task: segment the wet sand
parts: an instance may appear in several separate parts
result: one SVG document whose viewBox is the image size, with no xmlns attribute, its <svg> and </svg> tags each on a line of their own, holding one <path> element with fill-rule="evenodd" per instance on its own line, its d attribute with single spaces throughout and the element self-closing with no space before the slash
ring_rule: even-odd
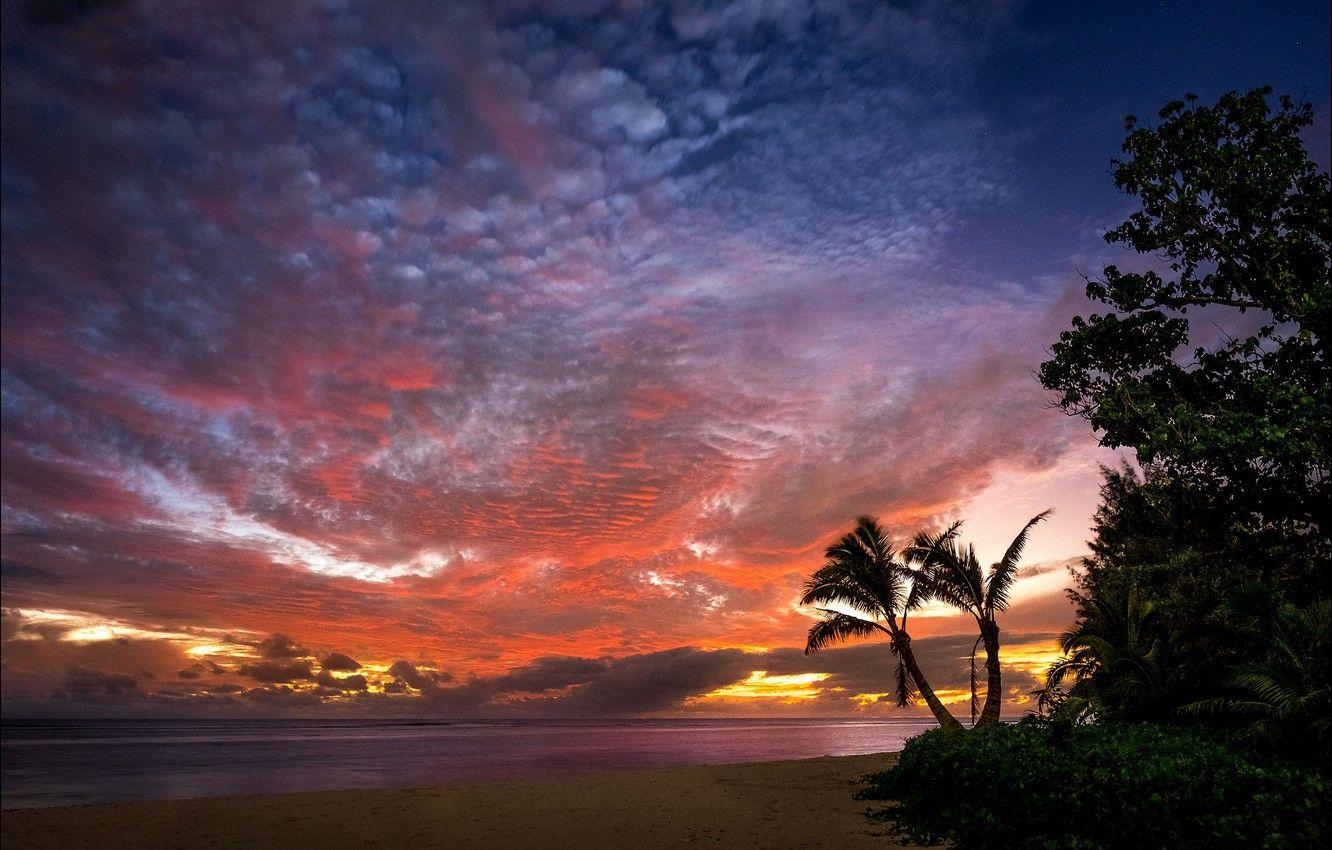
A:
<svg viewBox="0 0 1332 850">
<path fill-rule="evenodd" d="M 367 848 L 596 848 L 640 850 L 693 847 L 761 849 L 766 848 L 885 848 L 902 846 L 885 837 L 885 827 L 864 817 L 867 804 L 851 798 L 862 776 L 891 764 L 891 754 L 730 765 L 677 767 L 415 789 L 381 789 L 90 805 L 5 811 L 1 818 L 5 848 L 218 848 L 267 847 Z"/>
</svg>

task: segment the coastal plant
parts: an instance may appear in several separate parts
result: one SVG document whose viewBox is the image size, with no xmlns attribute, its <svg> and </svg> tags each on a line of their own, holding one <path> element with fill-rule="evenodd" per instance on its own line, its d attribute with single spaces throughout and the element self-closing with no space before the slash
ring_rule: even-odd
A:
<svg viewBox="0 0 1332 850">
<path fill-rule="evenodd" d="M 1133 587 L 1093 597 L 1073 596 L 1079 607 L 1079 620 L 1061 635 L 1059 643 L 1063 656 L 1052 663 L 1047 671 L 1045 687 L 1037 699 L 1051 699 L 1056 694 L 1092 705 L 1101 716 L 1122 719 L 1132 719 L 1167 713 L 1160 707 L 1169 697 L 1163 684 L 1164 674 L 1160 660 L 1165 639 L 1156 607 Z"/>
<path fill-rule="evenodd" d="M 1252 724 L 1257 733 L 1277 743 L 1329 753 L 1332 749 L 1332 603 L 1325 599 L 1301 608 L 1289 603 L 1280 604 L 1266 629 L 1247 628 L 1251 636 L 1266 647 L 1261 659 L 1243 663 L 1227 681 L 1222 695 L 1190 703 L 1179 710 L 1183 716 L 1221 718 Z"/>
<path fill-rule="evenodd" d="M 919 532 L 908 550 L 908 557 L 915 565 L 913 584 L 920 596 L 943 601 L 974 617 L 979 633 L 970 656 L 971 711 L 973 724 L 990 725 L 999 723 L 1002 697 L 1002 676 L 1000 658 L 1000 632 L 996 615 L 1007 608 L 1028 536 L 1034 526 L 1045 520 L 1053 511 L 1047 510 L 1033 517 L 1010 543 L 1001 559 L 983 571 L 973 545 L 963 546 L 957 538 L 962 522 L 956 522 L 940 533 Z M 977 683 L 976 650 L 983 645 L 986 655 L 987 686 L 985 701 L 977 720 Z"/>
<path fill-rule="evenodd" d="M 912 578 L 913 572 L 900 558 L 885 530 L 874 518 L 863 516 L 857 519 L 855 528 L 826 549 L 824 565 L 814 572 L 806 582 L 800 604 L 820 607 L 824 617 L 810 628 L 804 653 L 810 654 L 838 642 L 882 634 L 888 637 L 890 650 L 898 659 L 895 689 L 898 706 L 907 705 L 917 693 L 927 705 L 942 729 L 954 732 L 963 730 L 961 724 L 947 709 L 931 687 L 915 656 L 907 626 L 908 613 L 924 601 Z"/>
<path fill-rule="evenodd" d="M 874 817 L 891 823 L 914 843 L 929 844 L 946 841 L 963 850 L 1052 850 L 1056 848 L 1111 850 L 1164 847 L 1192 850 L 1217 847 L 1292 848 L 1323 846 L 1332 838 L 1332 779 L 1322 769 L 1275 758 L 1250 739 L 1200 728 L 1111 723 L 1077 726 L 1028 719 L 1016 724 L 981 728 L 961 737 L 928 732 L 910 740 L 892 768 L 869 778 L 859 798 L 896 803 L 892 807 L 873 811 Z"/>
<path fill-rule="evenodd" d="M 1039 370 L 1040 380 L 1067 413 L 1086 417 L 1103 446 L 1133 448 L 1140 462 L 1155 466 L 1184 489 L 1206 496 L 1218 535 L 1235 525 L 1243 530 L 1230 547 L 1240 564 L 1252 562 L 1243 550 L 1279 550 L 1280 557 L 1256 560 L 1300 602 L 1332 583 L 1332 542 L 1325 524 L 1332 513 L 1332 366 L 1327 357 L 1328 331 L 1332 326 L 1332 194 L 1328 174 L 1310 157 L 1304 138 L 1314 120 L 1311 106 L 1261 89 L 1224 94 L 1211 106 L 1190 95 L 1162 107 L 1155 125 L 1127 117 L 1123 159 L 1112 161 L 1114 185 L 1139 200 L 1140 209 L 1105 234 L 1106 241 L 1143 254 L 1136 270 L 1109 265 L 1087 281 L 1086 296 L 1109 310 L 1072 320 Z"/>
<path fill-rule="evenodd" d="M 1306 133 L 1314 120 L 1311 106 L 1262 88 L 1224 94 L 1212 105 L 1191 96 L 1164 105 L 1154 123 L 1127 117 L 1122 159 L 1113 160 L 1114 185 L 1139 201 L 1139 208 L 1104 237 L 1143 256 L 1133 269 L 1110 264 L 1087 280 L 1086 296 L 1103 311 L 1071 320 L 1040 369 L 1040 379 L 1066 413 L 1086 418 L 1103 446 L 1134 449 L 1138 466 L 1105 470 L 1091 553 L 1081 573 L 1074 653 L 1051 671 L 1104 716 L 1220 722 L 1289 720 L 1323 699 L 1309 683 L 1309 667 L 1289 678 L 1293 655 L 1280 647 L 1278 617 L 1245 618 L 1241 604 L 1255 586 L 1299 610 L 1316 611 L 1332 583 L 1332 538 L 1325 524 L 1332 511 L 1332 368 L 1326 353 L 1332 320 L 1332 184 L 1306 148 Z"/>
</svg>

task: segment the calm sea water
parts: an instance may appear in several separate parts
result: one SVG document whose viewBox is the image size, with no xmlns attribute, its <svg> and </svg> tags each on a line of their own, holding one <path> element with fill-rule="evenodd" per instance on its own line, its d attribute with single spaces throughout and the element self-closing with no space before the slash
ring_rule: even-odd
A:
<svg viewBox="0 0 1332 850">
<path fill-rule="evenodd" d="M 0 729 L 0 804 L 4 809 L 140 799 L 276 793 L 334 789 L 429 785 L 491 779 L 554 775 L 591 770 L 687 764 L 710 764 L 897 751 L 906 739 L 933 725 L 931 721 L 903 720 L 682 720 L 502 722 L 231 720 L 183 721 L 5 721 Z"/>
</svg>

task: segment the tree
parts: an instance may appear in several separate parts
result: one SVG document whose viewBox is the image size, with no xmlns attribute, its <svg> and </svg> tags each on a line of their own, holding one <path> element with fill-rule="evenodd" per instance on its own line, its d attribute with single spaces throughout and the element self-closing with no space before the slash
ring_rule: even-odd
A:
<svg viewBox="0 0 1332 850">
<path fill-rule="evenodd" d="M 1093 630 L 1115 622 L 1109 612 L 1117 609 L 1120 621 L 1131 622 L 1138 612 L 1147 610 L 1155 644 L 1152 656 L 1157 673 L 1148 689 L 1131 679 L 1121 688 L 1112 683 L 1122 671 L 1105 670 L 1097 687 L 1114 706 L 1100 706 L 1111 713 L 1166 719 L 1179 706 L 1211 694 L 1215 683 L 1225 678 L 1255 644 L 1236 629 L 1230 603 L 1255 583 L 1264 583 L 1281 560 L 1279 550 L 1260 545 L 1214 496 L 1152 463 L 1139 472 L 1126 464 L 1117 469 L 1102 467 L 1101 503 L 1094 515 L 1090 557 L 1083 559 L 1076 602 L 1079 620 L 1096 619 Z"/>
<path fill-rule="evenodd" d="M 1325 754 L 1332 748 L 1332 602 L 1324 598 L 1301 609 L 1289 603 L 1279 603 L 1268 616 L 1271 600 L 1268 594 L 1267 605 L 1256 606 L 1248 616 L 1236 616 L 1236 628 L 1263 650 L 1255 659 L 1243 662 L 1225 683 L 1223 695 L 1191 703 L 1180 710 L 1187 716 L 1215 716 L 1253 722 L 1256 729 L 1274 739 L 1303 748 L 1321 748 Z M 1262 598 L 1261 592 L 1251 595 Z"/>
<path fill-rule="evenodd" d="M 938 534 L 918 533 L 908 555 L 917 565 L 915 584 L 925 598 L 936 598 L 972 615 L 980 632 L 971 654 L 971 702 L 973 723 L 977 722 L 976 702 L 977 684 L 975 659 L 976 647 L 983 645 L 986 653 L 987 686 L 985 702 L 979 714 L 979 726 L 999 724 L 1002 696 L 999 628 L 995 614 L 1006 609 L 1029 533 L 1033 527 L 1047 518 L 1052 511 L 1047 510 L 1032 518 L 1012 541 L 1001 559 L 983 571 L 973 545 L 962 546 L 957 538 L 961 525 L 960 520 Z"/>
<path fill-rule="evenodd" d="M 1079 597 L 1079 619 L 1060 639 L 1060 648 L 1065 655 L 1050 666 L 1042 696 L 1058 695 L 1055 701 L 1068 697 L 1090 706 L 1096 716 L 1126 719 L 1149 717 L 1161 712 L 1164 673 L 1161 658 L 1165 636 L 1160 626 L 1159 611 L 1134 588 L 1092 597 Z"/>
<path fill-rule="evenodd" d="M 1327 584 L 1332 552 L 1325 523 L 1332 514 L 1332 380 L 1325 352 L 1332 319 L 1329 243 L 1332 238 L 1332 195 L 1327 174 L 1311 163 L 1299 133 L 1313 121 L 1311 107 L 1282 96 L 1273 106 L 1270 88 L 1223 95 L 1214 106 L 1201 106 L 1193 95 L 1166 105 L 1155 128 L 1127 118 L 1123 160 L 1113 161 L 1116 186 L 1141 200 L 1141 208 L 1104 238 L 1155 258 L 1144 271 L 1125 271 L 1112 264 L 1087 282 L 1086 295 L 1113 311 L 1074 319 L 1040 369 L 1040 379 L 1067 412 L 1088 418 L 1104 446 L 1134 448 L 1143 464 L 1152 464 L 1211 499 L 1246 528 L 1255 545 L 1282 549 L 1281 579 L 1295 596 L 1310 597 Z M 1187 351 L 1191 334 L 1206 329 L 1198 313 L 1237 329 L 1217 343 Z"/>
<path fill-rule="evenodd" d="M 885 530 L 872 517 L 862 516 L 857 521 L 855 528 L 826 550 L 824 563 L 806 582 L 801 604 L 819 606 L 826 615 L 809 630 L 805 653 L 809 654 L 846 639 L 870 637 L 877 633 L 888 635 L 891 650 L 897 657 L 896 695 L 899 707 L 909 704 L 914 691 L 923 699 L 942 728 L 961 732 L 962 726 L 937 697 L 916 660 L 906 625 L 908 612 L 923 602 L 910 579 L 911 571 L 900 560 Z"/>
</svg>

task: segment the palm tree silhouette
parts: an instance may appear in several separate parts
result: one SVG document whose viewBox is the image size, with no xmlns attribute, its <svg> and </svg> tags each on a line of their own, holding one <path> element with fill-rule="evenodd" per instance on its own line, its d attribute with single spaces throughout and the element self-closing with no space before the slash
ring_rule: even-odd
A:
<svg viewBox="0 0 1332 850">
<path fill-rule="evenodd" d="M 963 546 L 957 538 L 962 522 L 956 522 L 939 534 L 918 533 L 907 555 L 916 565 L 914 584 L 923 598 L 936 598 L 972 615 L 977 623 L 979 634 L 971 653 L 971 711 L 973 725 L 990 725 L 999 723 L 1002 697 L 999 629 L 995 614 L 1006 609 L 1029 533 L 1033 527 L 1047 518 L 1053 511 L 1047 510 L 1032 518 L 1012 541 L 1001 559 L 983 571 L 973 545 Z M 986 652 L 987 687 L 985 701 L 977 719 L 977 688 L 976 651 L 983 645 Z"/>
<path fill-rule="evenodd" d="M 874 518 L 862 516 L 857 521 L 855 528 L 826 550 L 824 565 L 807 580 L 800 604 L 819 606 L 826 616 L 810 629 L 805 650 L 809 654 L 850 638 L 872 637 L 877 631 L 888 635 L 891 650 L 898 658 L 895 693 L 899 707 L 909 704 L 914 692 L 921 696 L 942 728 L 961 731 L 962 727 L 935 694 L 915 658 L 906 624 L 907 613 L 923 601 L 910 577 L 912 572 L 898 559 L 890 538 Z"/>
</svg>

